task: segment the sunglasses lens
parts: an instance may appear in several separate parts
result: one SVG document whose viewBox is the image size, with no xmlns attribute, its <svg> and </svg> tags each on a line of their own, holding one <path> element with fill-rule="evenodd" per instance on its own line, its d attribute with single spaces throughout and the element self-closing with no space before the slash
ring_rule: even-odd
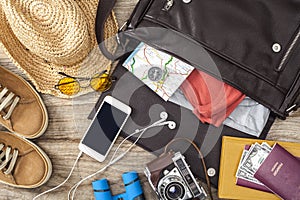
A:
<svg viewBox="0 0 300 200">
<path fill-rule="evenodd" d="M 80 90 L 80 86 L 78 82 L 73 78 L 66 77 L 66 78 L 61 79 L 58 84 L 57 88 L 64 94 L 71 96 L 77 94 Z"/>
<path fill-rule="evenodd" d="M 100 75 L 98 74 L 94 76 L 93 76 L 90 83 L 91 87 L 96 91 L 101 92 L 107 91 L 111 86 L 112 85 L 112 81 L 108 74 L 104 74 Z"/>
</svg>

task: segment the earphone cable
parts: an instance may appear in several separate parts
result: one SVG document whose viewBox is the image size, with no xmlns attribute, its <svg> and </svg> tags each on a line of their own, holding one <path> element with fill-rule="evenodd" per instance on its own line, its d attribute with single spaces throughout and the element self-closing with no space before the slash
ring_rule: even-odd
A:
<svg viewBox="0 0 300 200">
<path fill-rule="evenodd" d="M 70 172 L 67 178 L 61 183 L 55 187 L 48 190 L 44 192 L 39 194 L 32 199 L 35 200 L 40 197 L 59 188 L 62 186 L 68 181 L 72 174 L 83 152 L 81 151 L 80 151 L 76 159 Z"/>
<path fill-rule="evenodd" d="M 81 183 L 90 178 L 100 173 L 106 169 L 110 166 L 118 161 L 124 157 L 135 145 L 146 131 L 151 128 L 160 126 L 169 125 L 170 123 L 174 123 L 173 121 L 161 123 L 165 120 L 164 118 L 160 120 L 145 128 L 141 130 L 137 130 L 133 133 L 129 135 L 124 139 L 122 141 L 118 146 L 115 151 L 109 163 L 101 169 L 94 173 L 86 177 L 74 185 L 73 186 L 69 191 L 68 194 L 68 200 L 70 200 L 70 195 L 72 192 L 72 196 L 71 199 L 73 200 L 74 199 L 77 188 L 81 185 Z M 137 134 L 139 133 L 141 133 L 140 134 L 133 144 L 131 144 L 129 148 L 115 159 L 114 158 L 121 145 L 131 137 Z"/>
<path fill-rule="evenodd" d="M 140 130 L 136 130 L 135 132 L 129 135 L 124 139 L 121 142 L 116 149 L 111 159 L 108 164 L 101 169 L 79 181 L 79 182 L 72 186 L 68 193 L 68 199 L 70 199 L 71 192 L 72 194 L 72 199 L 74 199 L 77 188 L 81 185 L 82 182 L 102 172 L 108 168 L 110 166 L 117 162 L 125 156 L 136 144 L 142 136 L 147 130 L 151 128 L 160 126 L 169 125 L 169 127 L 175 128 L 175 122 L 171 121 L 163 122 L 167 119 L 167 115 L 164 116 L 164 117 L 151 125 L 145 128 Z M 72 174 L 83 152 L 81 151 L 80 151 L 75 161 L 67 178 L 61 183 L 55 187 L 48 190 L 39 194 L 32 199 L 35 200 L 40 197 L 59 188 L 65 184 L 68 181 Z M 131 137 L 137 134 L 139 133 L 141 133 L 140 134 L 135 141 L 135 142 L 130 145 L 127 150 L 117 157 L 115 159 L 116 154 L 120 148 L 122 144 L 128 140 Z"/>
</svg>

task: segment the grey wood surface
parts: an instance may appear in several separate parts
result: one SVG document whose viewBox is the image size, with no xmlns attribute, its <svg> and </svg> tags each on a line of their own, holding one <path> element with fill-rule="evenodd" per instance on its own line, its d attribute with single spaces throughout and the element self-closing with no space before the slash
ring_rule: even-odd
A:
<svg viewBox="0 0 300 200">
<path fill-rule="evenodd" d="M 48 95 L 41 95 L 49 112 L 49 126 L 45 134 L 39 138 L 33 141 L 42 148 L 49 156 L 52 161 L 53 167 L 53 173 L 51 179 L 42 187 L 35 189 L 17 189 L 1 184 L 0 187 L 0 199 L 31 199 L 36 195 L 57 185 L 63 181 L 67 176 L 79 152 L 78 148 L 78 144 L 89 123 L 87 116 L 98 98 L 99 94 L 94 93 L 71 100 L 61 99 Z M 91 185 L 91 181 L 102 178 L 108 178 L 114 193 L 124 192 L 121 177 L 121 173 L 131 170 L 135 170 L 140 173 L 147 200 L 157 199 L 143 175 L 143 171 L 145 164 L 156 157 L 138 147 L 134 147 L 128 156 L 111 167 L 104 172 L 84 182 L 79 188 L 76 194 L 76 199 L 94 199 Z M 102 168 L 104 164 L 100 164 L 84 154 L 77 165 L 71 178 L 64 186 L 59 189 L 38 199 L 67 199 L 67 194 L 70 188 L 82 178 Z M 286 121 L 277 120 L 270 131 L 267 139 L 274 140 L 296 142 L 300 143 L 300 111 L 293 113 Z M 115 10 L 120 24 L 122 24 L 129 15 L 137 0 L 120 0 L 117 4 Z M 21 71 L 16 68 L 0 49 L 0 65 L 5 67 L 27 79 Z M 131 143 L 128 142 L 120 149 L 125 150 Z M 118 139 L 113 151 L 120 142 L 122 138 Z M 214 195 L 216 199 L 216 190 L 214 190 Z"/>
</svg>

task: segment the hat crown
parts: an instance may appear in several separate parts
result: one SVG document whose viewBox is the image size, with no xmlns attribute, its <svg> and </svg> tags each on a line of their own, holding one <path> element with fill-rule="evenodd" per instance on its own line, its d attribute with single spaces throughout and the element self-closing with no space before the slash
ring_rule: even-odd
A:
<svg viewBox="0 0 300 200">
<path fill-rule="evenodd" d="M 60 65 L 73 65 L 83 60 L 89 53 L 92 47 L 92 43 L 86 18 L 83 12 L 74 0 L 6 0 L 2 2 L 2 6 L 9 24 L 15 35 L 19 40 L 28 50 L 47 61 Z"/>
</svg>

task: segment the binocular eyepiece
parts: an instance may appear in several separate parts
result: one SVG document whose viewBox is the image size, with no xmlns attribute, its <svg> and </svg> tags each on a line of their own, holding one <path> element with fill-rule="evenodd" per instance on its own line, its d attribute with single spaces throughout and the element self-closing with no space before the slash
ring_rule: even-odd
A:
<svg viewBox="0 0 300 200">
<path fill-rule="evenodd" d="M 113 196 L 111 193 L 110 187 L 108 183 L 107 179 L 103 179 L 92 182 L 92 184 L 94 191 L 95 199 L 98 200 L 145 200 L 143 193 L 142 187 L 138 176 L 138 173 L 134 171 L 130 172 L 127 172 L 122 175 L 123 181 L 125 188 L 126 192 L 124 193 Z"/>
</svg>

